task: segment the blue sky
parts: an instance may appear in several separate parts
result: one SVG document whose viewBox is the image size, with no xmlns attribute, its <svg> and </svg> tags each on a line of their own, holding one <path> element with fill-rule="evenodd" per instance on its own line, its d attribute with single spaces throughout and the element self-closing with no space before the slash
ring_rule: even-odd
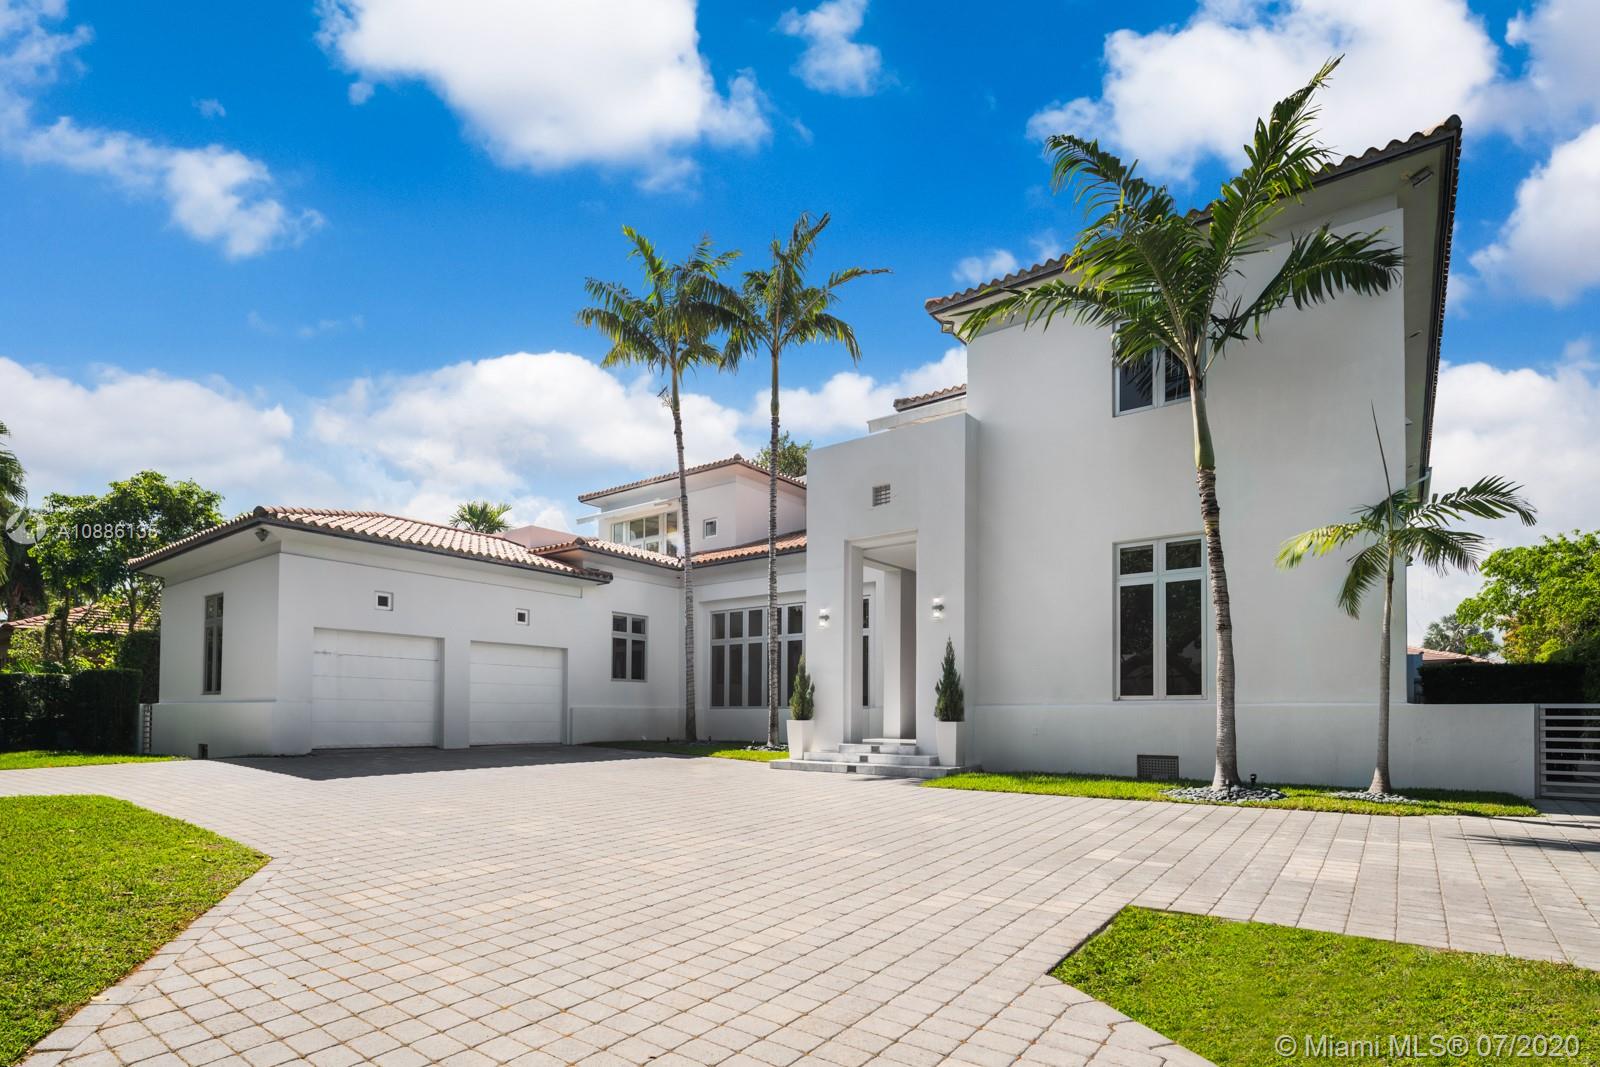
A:
<svg viewBox="0 0 1600 1067">
<path fill-rule="evenodd" d="M 267 501 L 380 507 L 436 517 L 467 494 L 512 500 L 523 521 L 572 522 L 577 492 L 666 467 L 671 445 L 648 382 L 592 368 L 602 346 L 573 323 L 584 275 L 631 279 L 618 228 L 631 223 L 675 253 L 702 233 L 753 256 L 801 210 L 833 212 L 820 264 L 888 266 L 894 274 L 860 282 L 843 304 L 866 354 L 858 375 L 834 348 L 801 352 L 785 368 L 793 428 L 819 442 L 850 435 L 895 392 L 961 380 L 961 356 L 922 311 L 922 301 L 1070 242 L 1079 215 L 1049 193 L 1037 135 L 1061 126 L 1099 135 L 1198 204 L 1217 184 L 1254 115 L 1335 51 L 1349 56 L 1324 106 L 1329 140 L 1353 152 L 1460 112 L 1466 131 L 1439 424 L 1441 479 L 1492 460 L 1539 492 L 1555 525 L 1596 524 L 1592 487 L 1599 393 L 1591 349 L 1599 295 L 1600 81 L 1587 58 L 1600 42 L 1600 6 L 1582 0 L 1357 2 L 1037 3 L 1026 18 L 974 19 L 972 6 L 831 0 L 818 6 L 683 0 L 561 2 L 356 0 L 269 4 L 0 0 L 0 409 L 38 492 L 93 488 L 146 465 L 224 489 L 230 509 Z M 689 450 L 701 459 L 759 446 L 760 369 L 697 380 Z"/>
</svg>

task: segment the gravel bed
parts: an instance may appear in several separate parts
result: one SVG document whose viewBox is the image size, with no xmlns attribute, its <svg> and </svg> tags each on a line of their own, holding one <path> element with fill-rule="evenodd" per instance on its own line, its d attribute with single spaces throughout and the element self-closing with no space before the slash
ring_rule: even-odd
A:
<svg viewBox="0 0 1600 1067">
<path fill-rule="evenodd" d="M 1415 799 L 1403 795 L 1388 793 L 1378 793 L 1352 790 L 1335 792 L 1326 795 L 1336 798 L 1387 804 L 1403 804 L 1416 803 Z"/>
<path fill-rule="evenodd" d="M 1203 801 L 1221 803 L 1235 803 L 1283 800 L 1287 795 L 1273 788 L 1236 786 L 1230 788 L 1216 789 L 1209 787 L 1184 787 L 1165 791 L 1163 795 L 1174 799 Z"/>
</svg>

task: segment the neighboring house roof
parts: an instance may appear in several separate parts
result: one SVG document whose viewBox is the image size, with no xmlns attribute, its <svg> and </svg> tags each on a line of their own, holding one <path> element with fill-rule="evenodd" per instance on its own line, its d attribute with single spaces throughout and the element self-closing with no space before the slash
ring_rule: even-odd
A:
<svg viewBox="0 0 1600 1067">
<path fill-rule="evenodd" d="M 110 608 L 97 603 L 72 607 L 68 614 L 71 625 L 75 628 L 99 634 L 125 634 L 129 629 L 127 621 L 118 615 Z M 19 630 L 40 630 L 56 621 L 53 612 L 0 622 L 0 629 Z"/>
<path fill-rule="evenodd" d="M 1418 646 L 1407 646 L 1407 652 L 1411 655 L 1420 655 L 1423 663 L 1450 662 L 1464 662 L 1491 663 L 1492 661 L 1481 657 L 1441 650 L 1429 649 Z"/>
<path fill-rule="evenodd" d="M 901 412 L 941 401 L 967 395 L 967 383 L 956 385 L 926 393 L 894 400 L 893 407 L 896 412 Z"/>
<path fill-rule="evenodd" d="M 261 506 L 218 526 L 205 530 L 131 561 L 130 567 L 139 570 L 217 539 L 254 526 L 271 526 L 306 530 L 336 536 L 540 571 L 564 576 L 602 582 L 611 579 L 605 572 L 576 567 L 548 558 L 502 536 L 479 533 L 442 524 L 368 511 L 274 506 Z"/>
<path fill-rule="evenodd" d="M 577 499 L 583 504 L 619 493 L 674 480 L 679 476 L 673 471 L 600 490 L 581 494 Z M 731 457 L 686 468 L 684 474 L 688 476 L 736 465 L 745 467 L 765 477 L 769 475 L 768 469 L 745 458 L 738 453 Z M 778 479 L 803 490 L 805 486 L 805 481 L 779 473 Z"/>
<path fill-rule="evenodd" d="M 1438 124 L 1343 159 L 1326 167 L 1313 181 L 1317 186 L 1348 176 L 1412 153 L 1442 145 L 1446 148 L 1438 180 L 1439 212 L 1439 237 L 1431 269 L 1434 297 L 1428 351 L 1427 388 L 1423 401 L 1423 432 L 1419 469 L 1426 471 L 1429 465 L 1440 352 L 1451 254 L 1461 146 L 1461 119 L 1454 114 Z M 1063 255 L 958 292 L 925 300 L 925 310 L 949 329 L 940 316 L 1003 289 L 1017 288 L 1061 272 L 1067 256 Z M 1189 214 L 1197 224 L 1209 217 L 1203 210 Z"/>
<path fill-rule="evenodd" d="M 676 570 L 683 568 L 681 558 L 601 539 L 575 535 L 569 542 L 538 548 L 539 552 L 558 556 L 579 551 L 595 552 L 652 564 Z M 728 548 L 694 553 L 693 558 L 696 566 L 711 565 L 764 557 L 767 550 L 767 539 Z M 804 551 L 806 547 L 806 536 L 804 531 L 781 534 L 777 539 L 777 552 L 781 555 Z"/>
</svg>

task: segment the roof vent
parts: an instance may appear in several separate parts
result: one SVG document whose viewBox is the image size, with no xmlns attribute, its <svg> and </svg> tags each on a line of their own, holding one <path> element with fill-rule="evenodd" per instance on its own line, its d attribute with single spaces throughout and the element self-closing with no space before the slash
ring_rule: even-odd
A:
<svg viewBox="0 0 1600 1067">
<path fill-rule="evenodd" d="M 887 484 L 872 486 L 871 497 L 872 506 L 876 507 L 885 505 L 889 503 L 891 499 L 891 486 Z"/>
</svg>

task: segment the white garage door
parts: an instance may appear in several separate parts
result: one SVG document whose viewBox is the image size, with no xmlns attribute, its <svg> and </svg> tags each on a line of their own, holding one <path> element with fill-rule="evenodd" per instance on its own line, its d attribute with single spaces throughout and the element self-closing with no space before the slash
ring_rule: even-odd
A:
<svg viewBox="0 0 1600 1067">
<path fill-rule="evenodd" d="M 313 670 L 313 747 L 430 746 L 439 744 L 440 703 L 439 640 L 432 638 L 319 628 L 314 633 Z"/>
<path fill-rule="evenodd" d="M 475 642 L 471 646 L 471 711 L 469 741 L 470 745 L 537 743 L 561 743 L 564 694 L 564 657 L 561 649 L 544 647 Z"/>
</svg>

